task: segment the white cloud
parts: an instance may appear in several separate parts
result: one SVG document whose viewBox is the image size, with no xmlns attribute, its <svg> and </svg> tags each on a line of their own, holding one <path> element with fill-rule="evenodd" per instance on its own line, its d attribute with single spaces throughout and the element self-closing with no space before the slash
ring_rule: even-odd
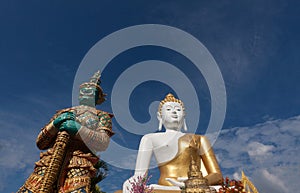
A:
<svg viewBox="0 0 300 193">
<path fill-rule="evenodd" d="M 253 157 L 262 156 L 266 156 L 266 155 L 271 153 L 270 151 L 275 148 L 274 147 L 273 145 L 265 145 L 261 143 L 257 142 L 251 142 L 248 146 L 248 152 L 249 156 Z"/>
<path fill-rule="evenodd" d="M 223 174 L 232 178 L 240 179 L 241 170 L 244 170 L 247 176 L 254 182 L 260 193 L 282 193 L 297 192 L 298 180 L 300 176 L 300 161 L 299 157 L 300 153 L 299 145 L 300 133 L 300 116 L 296 116 L 285 120 L 272 120 L 264 123 L 249 127 L 234 128 L 223 130 L 213 147 L 217 155 Z M 4 190 L 10 180 L 18 173 L 23 173 L 20 177 L 25 179 L 33 169 L 34 162 L 38 160 L 38 152 L 34 141 L 39 130 L 37 123 L 28 122 L 28 119 L 16 117 L 11 114 L 6 115 L 0 112 L 1 118 L 0 123 L 0 127 L 5 129 L 1 130 L 0 145 L 0 191 Z M 106 180 L 112 181 L 119 188 L 125 179 L 132 175 L 132 171 L 127 173 L 112 170 Z M 130 165 L 135 164 L 135 157 L 129 157 L 126 164 Z M 100 183 L 106 190 L 112 187 L 104 184 L 108 184 L 104 181 Z M 30 130 L 26 129 L 27 124 L 36 127 Z M 155 166 L 155 160 L 151 163 Z M 14 191 L 19 187 L 15 187 Z"/>
<path fill-rule="evenodd" d="M 233 174 L 233 178 L 236 179 L 241 179 L 242 176 L 241 173 L 236 172 Z"/>
<path fill-rule="evenodd" d="M 223 130 L 221 131 L 220 135 L 213 147 L 219 161 L 224 177 L 227 176 L 234 179 L 241 179 L 241 171 L 245 171 L 245 173 L 254 184 L 260 193 L 284 193 L 297 192 L 298 180 L 300 176 L 300 162 L 299 158 L 300 152 L 299 146 L 300 130 L 300 116 L 296 116 L 285 120 L 273 120 L 260 124 L 249 127 L 239 127 Z M 115 183 L 121 184 L 132 173 L 117 179 L 115 176 L 118 172 L 114 172 L 111 176 Z M 134 158 L 132 156 L 131 162 Z"/>
<path fill-rule="evenodd" d="M 280 188 L 280 189 L 284 190 L 285 189 L 285 185 L 284 184 L 278 177 L 272 174 L 271 174 L 266 170 L 262 170 L 262 173 L 263 177 L 267 179 L 275 185 L 276 183 Z"/>
<path fill-rule="evenodd" d="M 0 143 L 0 191 L 6 190 L 6 188 L 10 188 L 8 184 L 13 184 L 16 186 L 20 186 L 23 184 L 16 184 L 19 183 L 24 183 L 16 181 L 24 179 L 33 171 L 34 166 L 34 162 L 39 159 L 38 150 L 35 144 L 35 139 L 39 129 L 29 129 L 28 125 L 37 125 L 31 120 L 24 118 L 29 115 L 18 116 L 13 113 L 4 112 L 0 112 L 0 129 L 1 127 Z M 18 180 L 12 181 L 11 179 L 15 179 L 18 174 Z M 10 191 L 14 191 L 20 187 L 14 187 L 16 188 Z"/>
<path fill-rule="evenodd" d="M 260 193 L 279 192 L 277 193 L 290 192 L 297 192 L 297 185 L 300 174 L 300 161 L 299 157 L 300 153 L 299 145 L 300 129 L 300 116 L 296 116 L 285 120 L 274 120 L 270 121 L 250 127 L 233 128 L 222 131 L 214 146 L 214 149 L 220 161 L 220 165 L 223 171 L 224 176 L 235 177 L 233 178 L 239 177 L 239 173 L 244 170 L 247 176 L 250 176 Z"/>
<path fill-rule="evenodd" d="M 252 180 L 256 187 L 261 187 L 259 190 L 259 192 L 268 193 L 270 192 L 275 193 L 289 193 L 290 191 L 289 189 L 278 176 L 271 173 L 265 169 L 261 169 L 261 170 L 254 171 L 252 175 L 253 180 Z"/>
<path fill-rule="evenodd" d="M 19 172 L 22 174 L 19 178 L 20 179 L 25 179 L 33 170 L 34 166 L 34 162 L 38 160 L 38 153 L 36 150 L 36 148 L 32 148 L 30 145 L 26 146 L 24 142 L 25 141 L 18 141 L 20 140 L 9 138 L 11 139 L 0 139 L 0 151 L 1 155 L 0 160 L 0 174 L 1 172 L 0 179 L 0 191 L 4 189 L 12 178 L 15 178 L 15 174 Z M 16 190 L 19 187 L 15 187 Z"/>
<path fill-rule="evenodd" d="M 1 154 L 5 156 L 1 156 L 0 161 L 0 167 L 8 169 L 13 169 L 11 168 L 17 169 L 21 169 L 25 168 L 25 167 L 29 161 L 28 159 L 24 159 L 26 156 L 26 152 L 23 150 L 25 149 L 23 145 L 20 146 L 20 145 L 16 139 L 6 140 L 0 139 Z"/>
</svg>

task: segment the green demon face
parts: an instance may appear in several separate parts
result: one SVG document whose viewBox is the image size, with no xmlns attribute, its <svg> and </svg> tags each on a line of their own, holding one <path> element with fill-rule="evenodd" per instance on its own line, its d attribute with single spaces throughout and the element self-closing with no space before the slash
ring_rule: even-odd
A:
<svg viewBox="0 0 300 193">
<path fill-rule="evenodd" d="M 99 94 L 97 88 L 93 86 L 91 86 L 87 87 L 89 86 L 80 88 L 79 99 L 79 104 L 81 105 L 85 105 L 94 107 L 95 106 L 98 99 Z"/>
</svg>

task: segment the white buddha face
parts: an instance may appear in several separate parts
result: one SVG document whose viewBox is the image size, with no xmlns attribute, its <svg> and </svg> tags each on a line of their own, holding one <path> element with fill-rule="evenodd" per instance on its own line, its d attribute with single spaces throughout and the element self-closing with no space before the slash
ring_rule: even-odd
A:
<svg viewBox="0 0 300 193">
<path fill-rule="evenodd" d="M 183 127 L 183 123 L 185 114 L 182 107 L 179 103 L 175 102 L 166 102 L 162 107 L 161 111 L 161 115 L 162 123 L 166 129 L 179 130 Z"/>
</svg>

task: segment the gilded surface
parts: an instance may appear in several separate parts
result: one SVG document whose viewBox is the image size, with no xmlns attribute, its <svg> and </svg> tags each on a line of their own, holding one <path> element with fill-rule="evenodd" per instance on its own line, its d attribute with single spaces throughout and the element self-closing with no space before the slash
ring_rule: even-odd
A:
<svg viewBox="0 0 300 193">
<path fill-rule="evenodd" d="M 188 177 L 188 179 L 183 183 L 185 183 L 185 187 L 182 191 L 182 193 L 213 193 L 208 185 L 208 180 L 204 178 L 201 171 L 200 170 L 200 162 L 196 162 L 193 157 L 194 156 L 191 156 L 191 160 L 189 168 Z"/>
<path fill-rule="evenodd" d="M 258 191 L 254 185 L 247 177 L 242 170 L 242 181 L 244 188 L 243 192 L 244 191 L 247 191 L 248 193 L 252 192 L 254 193 L 258 193 Z"/>
<path fill-rule="evenodd" d="M 188 172 L 189 170 L 189 166 L 192 160 L 191 156 L 193 157 L 196 163 L 201 163 L 201 159 L 202 160 L 206 169 L 208 174 L 213 174 L 211 173 L 218 174 L 222 179 L 222 175 L 216 159 L 212 149 L 205 138 L 203 136 L 191 134 L 187 134 L 183 136 L 178 140 L 178 152 L 175 158 L 165 163 L 159 165 L 159 169 L 161 174 L 158 184 L 161 185 L 172 186 L 172 184 L 164 178 L 172 178 L 176 180 L 179 177 L 187 177 Z"/>
<path fill-rule="evenodd" d="M 40 160 L 35 165 L 34 171 L 27 180 L 23 186 L 19 189 L 18 193 L 34 192 L 57 192 L 61 193 L 80 192 L 90 193 L 91 178 L 95 177 L 96 173 L 94 166 L 99 160 L 99 159 L 93 152 L 106 150 L 109 142 L 109 137 L 113 135 L 111 119 L 112 115 L 94 108 L 82 105 L 82 106 L 73 107 L 59 111 L 42 130 L 37 138 L 37 145 L 41 150 L 48 149 L 47 151 L 40 154 Z M 77 135 L 71 137 L 71 140 L 67 139 L 69 135 L 61 135 L 67 132 L 59 132 L 57 135 L 57 129 L 53 125 L 53 120 L 64 112 L 73 112 L 76 116 L 76 120 L 81 124 L 81 128 Z M 66 148 L 66 152 L 59 151 Z"/>
</svg>

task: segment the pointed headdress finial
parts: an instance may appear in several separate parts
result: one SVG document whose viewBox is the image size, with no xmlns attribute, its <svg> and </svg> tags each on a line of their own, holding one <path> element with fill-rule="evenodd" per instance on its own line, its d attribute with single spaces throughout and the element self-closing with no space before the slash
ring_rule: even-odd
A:
<svg viewBox="0 0 300 193">
<path fill-rule="evenodd" d="M 96 73 L 95 71 L 95 74 L 91 77 L 90 82 L 92 83 L 96 83 L 94 84 L 100 85 L 101 81 L 100 79 L 101 77 L 101 73 L 99 69 Z"/>
</svg>

